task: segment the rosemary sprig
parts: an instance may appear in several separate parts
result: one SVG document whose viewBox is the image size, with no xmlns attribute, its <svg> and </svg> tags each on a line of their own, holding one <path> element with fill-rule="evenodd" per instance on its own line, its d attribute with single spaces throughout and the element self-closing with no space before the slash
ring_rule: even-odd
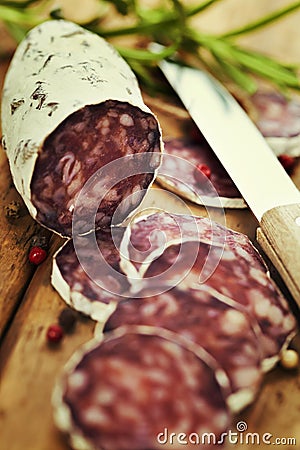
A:
<svg viewBox="0 0 300 450">
<path fill-rule="evenodd" d="M 254 93 L 257 87 L 254 79 L 249 77 L 249 74 L 257 76 L 266 79 L 276 85 L 280 90 L 284 89 L 300 89 L 299 79 L 296 66 L 288 65 L 279 62 L 272 58 L 255 51 L 245 49 L 240 47 L 230 40 L 226 38 L 205 35 L 198 33 L 193 30 L 189 30 L 187 36 L 193 41 L 199 44 L 198 55 L 202 61 L 208 58 L 201 54 L 209 52 L 209 58 L 212 58 L 219 67 L 220 72 L 243 89 L 250 93 Z"/>
<path fill-rule="evenodd" d="M 164 45 L 165 49 L 159 54 L 153 53 L 147 48 L 116 46 L 123 57 L 127 60 L 142 82 L 153 89 L 155 84 L 152 74 L 152 70 L 160 60 L 172 56 L 177 50 L 180 54 L 198 61 L 223 81 L 230 81 L 250 93 L 254 93 L 257 87 L 255 78 L 259 77 L 267 80 L 283 90 L 292 89 L 300 90 L 300 84 L 296 66 L 287 65 L 259 52 L 241 47 L 238 43 L 239 36 L 252 32 L 268 25 L 295 11 L 300 8 L 300 0 L 243 26 L 220 35 L 205 34 L 193 29 L 190 23 L 191 18 L 223 0 L 205 0 L 191 7 L 186 5 L 180 0 L 171 0 L 167 2 L 162 2 L 162 6 L 150 9 L 143 6 L 140 0 L 99 0 L 99 6 L 104 12 L 87 23 L 80 23 L 86 28 L 110 40 L 118 36 L 130 35 L 145 38 L 145 43 L 156 41 Z M 0 4 L 0 19 L 16 42 L 20 41 L 29 29 L 49 18 L 66 18 L 62 10 L 51 8 L 52 0 L 2 0 Z M 130 17 L 133 25 L 110 28 L 104 19 L 112 12 L 106 8 L 108 3 L 118 14 Z"/>
</svg>

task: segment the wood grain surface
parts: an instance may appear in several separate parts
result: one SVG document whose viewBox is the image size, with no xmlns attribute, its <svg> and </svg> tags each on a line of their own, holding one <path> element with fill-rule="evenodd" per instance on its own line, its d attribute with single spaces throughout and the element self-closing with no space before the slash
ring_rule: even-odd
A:
<svg viewBox="0 0 300 450">
<path fill-rule="evenodd" d="M 257 241 L 264 252 L 269 258 L 277 269 L 297 304 L 300 306 L 300 282 L 299 278 L 300 268 L 300 261 L 299 257 L 300 249 L 300 222 L 300 204 L 280 206 L 268 211 L 263 216 L 261 222 L 261 226 L 257 231 Z"/>
<path fill-rule="evenodd" d="M 91 320 L 83 319 L 78 322 L 73 333 L 66 336 L 56 349 L 47 346 L 45 334 L 47 327 L 56 321 L 65 304 L 50 285 L 51 257 L 62 242 L 57 236 L 51 235 L 49 256 L 45 262 L 36 269 L 28 262 L 27 257 L 31 239 L 37 233 L 45 233 L 29 216 L 19 196 L 13 186 L 5 154 L 0 150 L 0 199 L 1 203 L 0 230 L 0 326 L 2 333 L 0 360 L 0 450 L 69 450 L 65 439 L 56 429 L 53 423 L 51 403 L 51 394 L 54 383 L 61 369 L 75 349 L 92 337 L 95 323 Z M 233 421 L 232 430 L 236 432 L 236 424 L 240 419 L 247 423 L 249 431 L 261 434 L 271 433 L 273 448 L 300 449 L 300 370 L 288 371 L 277 368 L 266 376 L 262 389 L 254 404 Z M 291 2 L 284 0 L 223 0 L 205 13 L 195 25 L 207 31 L 224 31 Z M 242 42 L 290 62 L 300 62 L 300 11 L 265 30 L 244 38 Z M 187 115 L 178 105 L 177 100 L 166 106 L 164 99 L 145 96 L 145 101 L 159 117 L 164 136 L 182 135 Z M 245 233 L 254 239 L 257 222 L 248 210 L 227 210 L 226 222 L 229 227 Z M 4 208 L 12 199 L 21 203 L 21 214 L 19 219 L 8 221 L 4 213 Z M 163 191 L 157 191 L 153 197 L 149 197 L 148 204 L 170 207 L 169 202 Z M 266 444 L 245 445 L 240 443 L 227 447 L 238 449 L 267 449 L 271 447 Z M 75 11 L 78 19 L 80 8 L 86 10 L 79 1 L 68 1 L 67 6 Z M 286 444 L 275 445 L 275 438 L 296 438 L 296 445 Z M 1 85 L 8 65 L 7 60 L 0 63 L 0 79 Z M 192 212 L 201 215 L 206 214 L 204 209 L 190 205 Z M 295 170 L 295 180 L 300 186 L 300 169 Z M 220 212 L 214 211 L 214 220 L 222 220 Z M 171 206 L 177 210 L 176 202 Z"/>
</svg>

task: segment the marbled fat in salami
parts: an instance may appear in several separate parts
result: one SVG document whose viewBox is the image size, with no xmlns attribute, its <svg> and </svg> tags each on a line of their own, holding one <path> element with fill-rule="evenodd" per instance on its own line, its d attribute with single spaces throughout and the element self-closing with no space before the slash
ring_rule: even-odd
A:
<svg viewBox="0 0 300 450">
<path fill-rule="evenodd" d="M 121 295 L 129 289 L 130 285 L 120 267 L 120 260 L 119 245 L 124 233 L 124 228 L 119 227 L 117 228 L 97 231 L 95 236 L 96 240 L 96 246 L 93 240 L 93 235 L 89 234 L 82 236 L 76 238 L 75 242 L 76 250 L 75 252 L 74 243 L 71 239 L 54 255 L 51 283 L 69 305 L 98 321 L 104 321 L 110 313 L 114 310 L 116 302 L 122 299 Z M 100 259 L 101 254 L 104 261 Z"/>
<path fill-rule="evenodd" d="M 71 434 L 73 448 L 121 450 L 145 450 L 162 448 L 162 443 L 166 439 L 167 448 L 179 448 L 175 437 L 184 432 L 186 440 L 185 448 L 192 449 L 198 443 L 202 449 L 215 448 L 213 440 L 208 443 L 208 436 L 203 433 L 214 433 L 217 441 L 229 425 L 230 418 L 224 398 L 224 393 L 217 379 L 217 372 L 207 363 L 204 353 L 184 345 L 179 336 L 156 327 L 125 327 L 110 334 L 100 343 L 73 358 L 74 363 L 68 365 L 54 396 L 54 403 L 59 407 L 56 411 L 56 420 L 61 428 Z M 172 438 L 174 442 L 169 442 L 171 432 L 176 434 Z"/>
<path fill-rule="evenodd" d="M 32 29 L 16 50 L 5 79 L 2 101 L 2 121 L 3 145 L 7 153 L 14 182 L 32 216 L 45 226 L 65 236 L 70 236 L 72 231 L 72 218 L 80 190 L 91 176 L 108 163 L 122 157 L 128 157 L 127 164 L 137 154 L 149 154 L 143 163 L 143 171 L 119 181 L 107 192 L 101 183 L 95 185 L 85 201 L 85 207 L 78 211 L 79 220 L 85 224 L 84 232 L 90 231 L 95 225 L 86 219 L 94 202 L 99 207 L 95 222 L 97 227 L 105 228 L 110 225 L 113 213 L 122 200 L 127 200 L 120 211 L 120 222 L 138 206 L 155 176 L 161 158 L 149 153 L 155 152 L 159 154 L 161 145 L 160 130 L 157 120 L 143 102 L 136 78 L 128 65 L 105 40 L 73 23 L 61 20 L 46 22 Z M 120 167 L 110 171 L 112 179 L 120 173 Z M 101 204 L 96 202 L 102 198 Z"/>
<path fill-rule="evenodd" d="M 147 152 L 159 151 L 158 143 L 159 135 L 157 125 L 153 117 L 128 104 L 114 101 L 107 101 L 100 105 L 94 106 L 88 106 L 70 116 L 47 138 L 37 160 L 31 184 L 32 202 L 38 211 L 36 220 L 61 233 L 67 232 L 71 234 L 72 217 L 77 197 L 84 184 L 95 172 L 114 160 L 127 156 Z M 119 182 L 105 194 L 102 188 L 94 187 L 89 196 L 89 201 L 85 201 L 82 210 L 77 212 L 76 219 L 83 222 L 82 231 L 90 231 L 91 224 L 84 225 L 99 197 L 105 196 L 100 203 L 96 217 L 96 227 L 105 227 L 109 226 L 116 208 L 119 204 L 132 194 L 140 192 L 139 202 L 153 179 L 155 167 L 155 159 L 150 155 L 147 162 L 147 169 L 153 173 L 139 174 L 123 179 Z M 125 218 L 130 213 L 134 205 L 130 203 L 121 216 Z M 130 164 L 129 159 L 125 164 Z"/>
<path fill-rule="evenodd" d="M 252 324 L 252 320 L 243 308 L 238 309 L 220 300 L 208 291 L 197 289 L 181 289 L 177 287 L 156 296 L 138 299 L 127 299 L 119 303 L 115 311 L 109 318 L 103 331 L 110 331 L 123 325 L 146 325 L 157 326 L 171 330 L 202 347 L 215 358 L 219 365 L 225 370 L 230 382 L 230 394 L 227 400 L 231 408 L 236 411 L 241 409 L 253 400 L 260 386 L 262 376 L 260 344 L 259 339 Z"/>
</svg>

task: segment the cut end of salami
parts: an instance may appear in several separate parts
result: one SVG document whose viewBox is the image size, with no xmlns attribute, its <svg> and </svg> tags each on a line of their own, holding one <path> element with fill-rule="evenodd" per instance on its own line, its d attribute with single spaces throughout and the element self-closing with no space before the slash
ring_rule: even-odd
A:
<svg viewBox="0 0 300 450">
<path fill-rule="evenodd" d="M 177 448 L 180 443 L 173 439 L 180 439 L 185 434 L 187 442 L 184 448 L 193 449 L 197 443 L 204 449 L 212 449 L 229 426 L 230 418 L 224 398 L 222 388 L 216 378 L 215 370 L 199 355 L 183 345 L 178 338 L 158 328 L 150 327 L 142 327 L 128 328 L 124 327 L 108 335 L 104 341 L 76 358 L 73 366 L 69 364 L 54 398 L 56 405 L 56 419 L 64 430 L 71 434 L 73 448 L 81 448 L 76 445 L 78 437 L 81 443 L 86 441 L 85 449 L 136 450 L 160 449 L 164 443 L 167 448 Z M 208 439 L 209 432 L 215 436 L 213 440 Z"/>
<path fill-rule="evenodd" d="M 150 152 L 160 152 L 160 134 L 157 123 L 153 116 L 142 111 L 138 108 L 128 104 L 110 100 L 100 105 L 87 106 L 69 117 L 46 139 L 37 159 L 31 185 L 32 201 L 38 212 L 36 219 L 48 227 L 62 234 L 72 235 L 72 217 L 78 195 L 85 184 L 96 172 L 110 162 L 126 156 Z M 113 215 L 118 205 L 128 197 L 132 197 L 121 215 L 123 219 L 139 204 L 154 177 L 154 173 L 157 167 L 152 156 L 149 161 L 144 173 L 131 176 L 120 181 L 106 193 L 102 186 L 94 186 L 89 198 L 90 204 L 86 201 L 81 211 L 77 212 L 77 219 L 85 223 L 91 209 L 95 207 L 98 198 L 104 198 L 100 203 L 96 217 L 95 224 L 86 223 L 82 228 L 82 232 L 90 231 L 91 227 L 102 228 L 110 225 Z M 140 196 L 132 196 L 136 192 L 141 192 Z"/>
</svg>

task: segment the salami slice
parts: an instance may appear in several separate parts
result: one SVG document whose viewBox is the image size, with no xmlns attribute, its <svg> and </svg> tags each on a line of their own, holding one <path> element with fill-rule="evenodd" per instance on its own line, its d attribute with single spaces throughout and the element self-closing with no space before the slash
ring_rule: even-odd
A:
<svg viewBox="0 0 300 450">
<path fill-rule="evenodd" d="M 209 218 L 200 217 L 183 214 L 177 214 L 161 211 L 156 213 L 144 211 L 144 214 L 133 221 L 129 225 L 121 245 L 121 250 L 123 258 L 121 263 L 123 270 L 137 274 L 143 275 L 151 262 L 155 259 L 168 247 L 173 244 L 186 242 L 190 240 L 216 246 L 222 249 L 225 243 L 226 239 L 234 239 L 238 242 L 247 242 L 247 237 L 213 221 Z"/>
<path fill-rule="evenodd" d="M 287 154 L 295 157 L 300 156 L 300 100 L 294 96 L 290 100 L 280 93 L 275 91 L 259 90 L 249 99 L 254 116 L 254 120 L 261 132 L 266 138 L 276 155 Z"/>
<path fill-rule="evenodd" d="M 212 355 L 225 371 L 230 381 L 230 394 L 227 400 L 230 406 L 235 412 L 243 408 L 252 401 L 259 388 L 262 377 L 262 370 L 261 366 L 262 356 L 260 349 L 259 338 L 256 333 L 251 320 L 243 308 L 238 309 L 220 300 L 207 291 L 195 289 L 188 289 L 182 290 L 177 287 L 156 296 L 139 299 L 128 299 L 119 303 L 115 311 L 107 321 L 104 331 L 109 331 L 123 325 L 146 325 L 157 326 L 171 330 L 199 345 Z"/>
<path fill-rule="evenodd" d="M 180 272 L 184 270 L 186 261 L 190 253 L 195 254 L 195 243 L 189 242 L 168 247 L 161 256 L 150 265 L 144 276 L 143 283 L 143 290 L 149 294 L 154 284 L 156 290 L 157 279 L 165 288 L 177 285 L 182 288 L 213 289 L 217 296 L 221 294 L 225 302 L 230 301 L 232 305 L 242 305 L 250 315 L 258 324 L 261 330 L 260 345 L 262 349 L 264 358 L 264 370 L 270 369 L 278 359 L 279 353 L 289 342 L 296 331 L 296 320 L 290 311 L 287 303 L 269 276 L 268 272 L 259 254 L 249 241 L 247 245 L 235 242 L 231 237 L 227 242 L 222 255 L 217 247 L 209 246 L 205 244 L 200 245 L 195 263 L 183 280 Z M 213 267 L 204 284 L 199 282 L 200 274 L 202 273 L 204 264 L 208 267 Z M 174 264 L 176 260 L 176 270 L 170 270 Z"/>
<path fill-rule="evenodd" d="M 165 150 L 161 166 L 158 173 L 157 180 L 162 186 L 183 197 L 200 205 L 204 204 L 210 206 L 220 206 L 232 208 L 240 208 L 246 206 L 238 190 L 204 138 L 199 142 L 194 142 L 185 138 L 177 138 L 166 141 L 164 146 Z M 210 184 L 200 172 L 198 168 L 204 165 L 210 172 Z"/>
<path fill-rule="evenodd" d="M 178 438 L 185 441 L 185 448 L 192 449 L 197 444 L 204 449 L 213 448 L 229 425 L 230 418 L 216 371 L 207 363 L 205 353 L 195 351 L 183 344 L 177 335 L 155 327 L 124 327 L 106 336 L 104 341 L 93 348 L 76 355 L 68 365 L 54 395 L 54 402 L 56 406 L 56 421 L 61 428 L 71 434 L 72 444 L 75 449 L 145 450 L 150 449 L 160 449 L 163 443 L 170 448 L 180 445 Z M 208 433 L 213 433 L 209 440 Z"/>
<path fill-rule="evenodd" d="M 89 234 L 76 238 L 76 244 L 80 254 L 80 260 L 74 246 L 74 242 L 70 240 L 56 253 L 53 263 L 51 282 L 54 287 L 69 305 L 83 313 L 90 316 L 95 320 L 104 322 L 114 309 L 117 301 L 122 299 L 121 295 L 128 290 L 130 286 L 120 267 L 120 260 L 119 245 L 124 233 L 124 228 L 119 227 L 112 230 L 99 230 L 96 234 L 96 245 L 94 245 L 93 236 Z M 104 261 L 100 266 L 101 261 L 99 258 L 100 251 Z"/>
<path fill-rule="evenodd" d="M 108 227 L 116 208 L 122 201 L 138 191 L 142 194 L 135 195 L 121 214 L 120 222 L 137 207 L 154 178 L 160 160 L 154 154 L 160 151 L 161 143 L 159 126 L 156 119 L 143 102 L 136 78 L 127 64 L 107 42 L 98 36 L 70 22 L 59 20 L 45 22 L 32 30 L 18 47 L 13 58 L 5 80 L 2 102 L 2 121 L 3 145 L 6 150 L 16 188 L 22 196 L 32 216 L 45 226 L 65 236 L 70 236 L 72 231 L 72 217 L 78 195 L 87 180 L 100 169 L 119 158 L 128 157 L 128 164 L 135 154 L 149 154 L 144 163 L 143 172 L 121 180 L 107 192 L 96 184 L 85 202 L 85 209 L 78 212 L 83 223 L 93 203 L 102 198 L 96 218 L 96 227 Z M 83 231 L 89 231 L 94 224 L 88 223 Z"/>
</svg>

